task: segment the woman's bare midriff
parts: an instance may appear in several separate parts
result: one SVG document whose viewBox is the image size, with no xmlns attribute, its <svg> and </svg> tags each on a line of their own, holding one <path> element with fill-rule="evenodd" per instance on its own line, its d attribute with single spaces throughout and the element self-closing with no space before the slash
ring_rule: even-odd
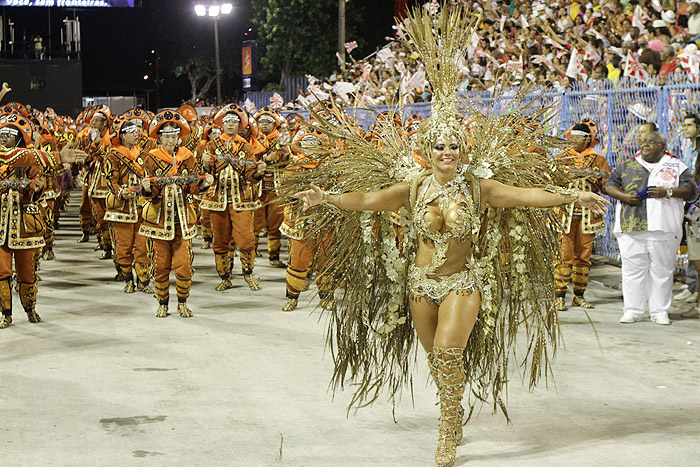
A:
<svg viewBox="0 0 700 467">
<path fill-rule="evenodd" d="M 471 240 L 465 240 L 464 242 L 454 239 L 449 241 L 445 264 L 436 269 L 434 276 L 429 274 L 428 278 L 435 279 L 439 277 L 445 277 L 463 271 L 467 269 L 467 263 L 472 256 Z M 432 241 L 428 239 L 418 238 L 419 243 L 416 256 L 415 266 L 419 267 L 430 266 L 432 262 L 432 258 L 436 251 Z"/>
</svg>

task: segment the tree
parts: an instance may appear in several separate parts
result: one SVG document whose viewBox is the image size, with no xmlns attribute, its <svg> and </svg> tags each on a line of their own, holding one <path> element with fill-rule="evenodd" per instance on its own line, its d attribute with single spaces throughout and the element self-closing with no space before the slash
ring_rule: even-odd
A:
<svg viewBox="0 0 700 467">
<path fill-rule="evenodd" d="M 260 75 L 263 80 L 272 80 L 278 77 L 281 88 L 287 76 L 310 74 L 325 75 L 332 71 L 336 62 L 334 57 L 336 49 L 337 37 L 337 0 L 258 0 L 252 3 L 253 9 L 252 21 L 258 32 L 258 54 L 260 58 Z"/>
<path fill-rule="evenodd" d="M 185 76 L 189 80 L 191 91 L 191 102 L 194 103 L 198 100 L 207 95 L 209 90 L 216 80 L 217 75 L 214 61 L 210 53 L 198 52 L 181 56 L 182 61 L 177 62 L 172 69 L 173 74 L 177 77 Z"/>
</svg>

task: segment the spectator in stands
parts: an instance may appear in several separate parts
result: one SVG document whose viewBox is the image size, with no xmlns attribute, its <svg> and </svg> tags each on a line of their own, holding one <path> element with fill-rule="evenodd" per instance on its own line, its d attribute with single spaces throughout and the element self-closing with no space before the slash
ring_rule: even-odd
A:
<svg viewBox="0 0 700 467">
<path fill-rule="evenodd" d="M 699 34 L 700 34 L 700 0 L 688 0 L 689 8 L 688 6 L 687 14 L 688 34 L 691 38 Z"/>
<path fill-rule="evenodd" d="M 700 274 L 700 207 L 693 204 L 687 212 L 686 219 L 686 233 L 688 264 L 686 271 L 686 288 L 673 298 L 695 304 L 694 308 L 681 314 L 685 318 L 696 318 L 700 316 L 700 299 L 698 295 L 698 278 Z M 684 159 L 694 173 L 694 180 L 697 185 L 700 181 L 700 171 L 698 171 L 698 151 L 700 143 L 700 115 L 693 113 L 689 113 L 684 117 L 683 134 L 688 142 L 684 147 Z"/>
<path fill-rule="evenodd" d="M 661 54 L 655 50 L 652 50 L 651 48 L 647 48 L 639 55 L 639 62 L 644 65 L 646 65 L 647 72 L 652 76 L 656 76 L 659 72 L 661 68 L 662 64 Z"/>
<path fill-rule="evenodd" d="M 666 45 L 663 49 L 660 56 L 662 64 L 660 68 L 659 74 L 660 78 L 662 75 L 665 77 L 675 72 L 678 66 L 678 62 L 676 59 L 675 50 L 671 45 Z"/>
<path fill-rule="evenodd" d="M 641 319 L 647 307 L 652 321 L 662 325 L 671 324 L 668 313 L 671 306 L 674 269 L 677 251 L 682 234 L 683 201 L 690 201 L 696 198 L 696 188 L 689 170 L 681 160 L 666 153 L 666 138 L 658 132 L 651 132 L 642 139 L 640 154 L 624 161 L 614 169 L 605 187 L 607 194 L 618 200 L 616 207 L 614 232 L 618 241 L 622 263 L 623 313 L 620 323 L 633 323 Z"/>
</svg>

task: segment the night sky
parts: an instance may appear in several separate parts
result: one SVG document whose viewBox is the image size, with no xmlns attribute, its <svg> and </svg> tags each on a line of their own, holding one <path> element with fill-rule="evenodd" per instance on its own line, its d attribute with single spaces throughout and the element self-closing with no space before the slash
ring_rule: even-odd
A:
<svg viewBox="0 0 700 467">
<path fill-rule="evenodd" d="M 81 19 L 82 45 L 83 85 L 84 95 L 144 95 L 146 90 L 155 88 L 156 56 L 160 57 L 159 70 L 163 83 L 160 90 L 160 106 L 176 106 L 189 95 L 189 85 L 185 77 L 176 79 L 169 71 L 179 57 L 199 48 L 209 51 L 214 61 L 214 44 L 213 21 L 206 17 L 197 17 L 194 12 L 195 0 L 142 0 L 142 8 L 84 9 L 2 7 L 1 11 L 6 23 L 10 18 L 15 24 L 16 43 L 20 44 L 25 36 L 29 42 L 34 35 L 42 35 L 45 47 L 49 45 L 49 23 L 51 27 L 51 42 L 53 50 L 60 51 L 60 36 L 64 18 L 76 15 Z M 230 0 L 235 5 L 232 15 L 219 19 L 220 47 L 222 62 L 230 61 L 235 76 L 224 76 L 223 96 L 231 96 L 240 91 L 240 43 L 254 37 L 255 31 L 248 32 L 252 13 L 251 4 L 254 0 Z M 367 44 L 366 50 L 358 50 L 352 54 L 358 58 L 374 50 L 375 46 L 383 43 L 383 38 L 392 33 L 394 0 L 350 0 L 345 8 L 361 5 L 372 14 L 366 16 L 366 24 L 363 34 Z M 149 80 L 142 79 L 147 73 Z M 347 41 L 356 39 L 348 36 Z M 215 93 L 215 87 L 210 92 Z"/>
</svg>

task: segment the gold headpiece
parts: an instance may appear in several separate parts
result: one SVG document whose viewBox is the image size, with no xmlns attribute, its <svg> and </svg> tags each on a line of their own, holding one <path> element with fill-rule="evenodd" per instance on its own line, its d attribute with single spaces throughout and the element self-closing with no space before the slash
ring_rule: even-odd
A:
<svg viewBox="0 0 700 467">
<path fill-rule="evenodd" d="M 417 51 L 423 62 L 427 79 L 432 89 L 432 106 L 431 115 L 423 126 L 424 137 L 433 142 L 439 135 L 450 134 L 460 135 L 464 133 L 456 107 L 457 101 L 457 90 L 460 83 L 460 70 L 466 59 L 465 45 L 470 43 L 480 19 L 480 15 L 475 15 L 468 8 L 449 8 L 443 4 L 437 13 L 433 14 L 430 9 L 418 6 L 408 13 L 408 27 L 404 39 L 410 39 L 409 47 Z"/>
</svg>

